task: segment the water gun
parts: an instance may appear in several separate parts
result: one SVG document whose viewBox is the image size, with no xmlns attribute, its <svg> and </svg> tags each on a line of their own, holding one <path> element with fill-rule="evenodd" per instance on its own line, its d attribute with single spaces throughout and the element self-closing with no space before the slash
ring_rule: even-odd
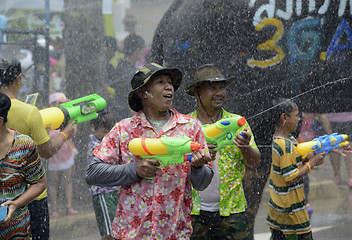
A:
<svg viewBox="0 0 352 240">
<path fill-rule="evenodd" d="M 326 151 L 326 155 L 327 154 L 332 150 L 349 144 L 349 142 L 345 140 L 349 137 L 345 134 L 341 134 L 333 133 L 334 134 L 321 136 L 312 140 L 313 141 L 304 142 L 297 145 L 297 149 L 299 154 L 303 156 L 309 153 L 309 152 L 320 153 Z"/>
<path fill-rule="evenodd" d="M 165 167 L 169 165 L 181 164 L 192 159 L 192 155 L 184 155 L 201 149 L 202 145 L 196 142 L 192 142 L 190 138 L 186 137 L 173 137 L 161 136 L 161 138 L 135 138 L 131 140 L 128 146 L 129 150 L 132 154 L 137 155 L 143 158 L 155 159 L 162 164 L 156 167 L 160 168 Z"/>
<path fill-rule="evenodd" d="M 222 119 L 212 124 L 207 124 L 202 126 L 203 131 L 205 135 L 206 140 L 208 144 L 217 144 L 217 147 L 213 150 L 217 151 L 226 146 L 234 144 L 233 140 L 238 130 L 239 129 L 246 124 L 246 119 L 243 117 L 237 116 L 239 117 L 235 117 L 224 119 Z M 242 136 L 246 137 L 247 136 L 243 134 Z"/>
<path fill-rule="evenodd" d="M 64 103 L 60 104 L 59 107 L 52 107 L 40 110 L 44 126 L 47 129 L 56 129 L 61 128 L 71 122 L 75 120 L 77 124 L 97 118 L 98 112 L 104 110 L 106 106 L 106 102 L 104 98 L 103 98 L 97 94 L 93 94 L 80 98 Z"/>
</svg>

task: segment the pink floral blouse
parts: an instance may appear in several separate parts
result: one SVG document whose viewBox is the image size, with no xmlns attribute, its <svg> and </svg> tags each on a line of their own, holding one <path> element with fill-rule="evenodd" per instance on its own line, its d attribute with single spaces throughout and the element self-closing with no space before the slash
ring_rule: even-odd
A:
<svg viewBox="0 0 352 240">
<path fill-rule="evenodd" d="M 191 218 L 192 205 L 191 172 L 191 167 L 189 162 L 185 162 L 184 164 L 172 165 L 157 170 L 156 175 L 153 179 L 143 179 L 130 185 L 122 186 L 119 195 L 119 203 L 116 212 L 116 216 L 112 224 L 112 237 L 121 239 L 189 239 L 192 233 Z M 136 162 L 141 158 L 129 152 L 128 145 L 133 138 L 143 137 L 158 138 L 163 135 L 173 137 L 179 137 L 186 136 L 199 143 L 207 149 L 205 138 L 200 125 L 194 118 L 179 113 L 175 110 L 171 109 L 171 117 L 158 134 L 147 120 L 143 112 L 141 111 L 131 118 L 125 119 L 116 124 L 110 132 L 104 138 L 102 142 L 95 150 L 93 154 L 108 164 L 125 164 L 131 162 Z"/>
</svg>

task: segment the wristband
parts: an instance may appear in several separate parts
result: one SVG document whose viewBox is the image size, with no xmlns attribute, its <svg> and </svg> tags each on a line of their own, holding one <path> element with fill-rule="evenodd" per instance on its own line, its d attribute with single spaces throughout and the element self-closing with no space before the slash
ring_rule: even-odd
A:
<svg viewBox="0 0 352 240">
<path fill-rule="evenodd" d="M 311 170 L 311 167 L 309 163 L 307 162 L 304 164 L 308 166 L 308 172 L 312 171 Z"/>
<path fill-rule="evenodd" d="M 58 134 L 62 134 L 65 138 L 67 141 L 68 138 L 66 134 L 62 131 Z"/>
</svg>

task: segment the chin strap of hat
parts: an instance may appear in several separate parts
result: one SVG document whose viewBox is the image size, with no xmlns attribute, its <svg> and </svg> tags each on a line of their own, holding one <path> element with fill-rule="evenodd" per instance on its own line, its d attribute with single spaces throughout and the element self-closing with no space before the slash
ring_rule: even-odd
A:
<svg viewBox="0 0 352 240">
<path fill-rule="evenodd" d="M 197 92 L 199 99 L 201 105 L 207 115 L 212 122 L 213 123 L 217 122 L 215 121 L 213 121 L 213 120 L 208 113 L 203 104 L 200 96 L 199 91 L 197 91 Z M 221 112 L 221 108 L 215 120 L 217 120 L 219 117 L 222 111 Z"/>
</svg>

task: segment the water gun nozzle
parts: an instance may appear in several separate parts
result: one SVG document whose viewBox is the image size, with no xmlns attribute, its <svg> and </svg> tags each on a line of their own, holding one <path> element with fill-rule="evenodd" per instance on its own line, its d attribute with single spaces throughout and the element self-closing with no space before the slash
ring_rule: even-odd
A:
<svg viewBox="0 0 352 240">
<path fill-rule="evenodd" d="M 237 123 L 239 127 L 244 126 L 246 122 L 246 119 L 243 117 L 242 117 L 238 119 Z"/>
<path fill-rule="evenodd" d="M 196 142 L 191 142 L 191 151 L 196 151 L 202 148 L 202 145 Z"/>
</svg>

